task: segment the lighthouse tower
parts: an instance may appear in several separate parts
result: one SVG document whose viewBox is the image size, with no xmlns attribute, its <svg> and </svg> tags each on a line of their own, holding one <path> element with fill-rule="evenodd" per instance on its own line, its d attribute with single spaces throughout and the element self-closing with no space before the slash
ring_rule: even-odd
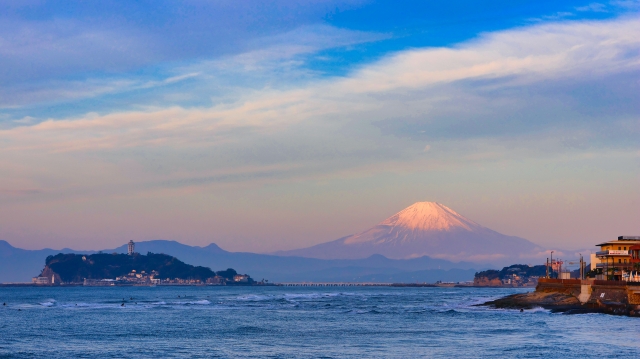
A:
<svg viewBox="0 0 640 359">
<path fill-rule="evenodd" d="M 135 244 L 131 239 L 130 242 L 128 244 L 128 255 L 133 255 L 135 248 Z"/>
</svg>

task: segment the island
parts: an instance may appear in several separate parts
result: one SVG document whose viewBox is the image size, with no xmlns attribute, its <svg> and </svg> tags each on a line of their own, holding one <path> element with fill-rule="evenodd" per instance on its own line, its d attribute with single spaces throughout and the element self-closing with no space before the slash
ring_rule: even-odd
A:
<svg viewBox="0 0 640 359">
<path fill-rule="evenodd" d="M 137 253 L 122 254 L 116 253 L 107 254 L 103 253 L 93 254 L 60 254 L 48 256 L 45 262 L 45 266 L 39 276 L 33 278 L 34 284 L 63 285 L 109 286 L 122 285 L 258 285 L 266 283 L 254 281 L 248 274 L 240 274 L 231 268 L 215 272 L 207 267 L 189 265 L 170 255 L 149 252 L 145 255 Z"/>
<path fill-rule="evenodd" d="M 505 267 L 501 270 L 487 270 L 475 273 L 473 285 L 476 286 L 503 287 L 536 287 L 539 278 L 546 276 L 546 266 L 540 265 L 531 266 L 522 264 L 515 264 L 510 266 Z"/>
</svg>

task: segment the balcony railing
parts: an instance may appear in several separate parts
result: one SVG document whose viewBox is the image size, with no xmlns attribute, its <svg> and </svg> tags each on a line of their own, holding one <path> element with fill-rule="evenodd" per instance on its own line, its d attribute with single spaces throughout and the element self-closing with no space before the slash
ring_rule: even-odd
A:
<svg viewBox="0 0 640 359">
<path fill-rule="evenodd" d="M 607 250 L 603 251 L 598 251 L 595 253 L 597 257 L 598 256 L 629 256 L 629 251 L 625 250 Z"/>
<path fill-rule="evenodd" d="M 596 268 L 629 268 L 635 263 L 597 263 L 596 266 Z"/>
</svg>

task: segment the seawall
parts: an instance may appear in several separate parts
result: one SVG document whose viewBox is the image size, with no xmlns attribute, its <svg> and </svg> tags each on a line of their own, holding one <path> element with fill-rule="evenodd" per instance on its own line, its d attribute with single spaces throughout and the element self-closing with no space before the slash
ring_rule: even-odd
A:
<svg viewBox="0 0 640 359">
<path fill-rule="evenodd" d="M 574 313 L 604 313 L 618 315 L 640 316 L 640 283 L 613 281 L 566 279 L 553 279 L 539 278 L 535 291 L 527 293 L 511 295 L 485 304 L 499 308 L 523 309 L 541 307 L 557 312 Z"/>
<path fill-rule="evenodd" d="M 587 309 L 592 309 L 614 314 L 622 314 L 635 315 L 640 313 L 640 283 L 617 281 L 593 280 L 565 279 L 552 279 L 540 278 L 535 292 L 542 293 L 560 293 L 573 296 L 578 299 L 581 305 Z"/>
</svg>

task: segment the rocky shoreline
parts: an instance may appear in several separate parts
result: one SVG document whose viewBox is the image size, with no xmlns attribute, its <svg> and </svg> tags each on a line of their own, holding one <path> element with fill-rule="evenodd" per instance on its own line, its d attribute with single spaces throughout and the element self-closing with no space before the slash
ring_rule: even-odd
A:
<svg viewBox="0 0 640 359">
<path fill-rule="evenodd" d="M 575 291 L 576 283 L 562 283 L 562 280 L 546 280 L 539 284 L 533 292 L 511 295 L 481 304 L 477 306 L 487 306 L 495 308 L 521 310 L 531 309 L 539 307 L 550 310 L 551 312 L 569 314 L 599 313 L 615 315 L 623 315 L 635 317 L 640 317 L 640 306 L 633 298 L 637 294 L 636 286 L 625 288 L 625 292 L 629 292 L 629 295 L 620 295 L 620 286 L 602 289 L 606 285 L 599 285 L 596 291 L 593 282 L 583 284 L 578 281 L 578 287 L 583 286 L 582 290 Z"/>
</svg>

